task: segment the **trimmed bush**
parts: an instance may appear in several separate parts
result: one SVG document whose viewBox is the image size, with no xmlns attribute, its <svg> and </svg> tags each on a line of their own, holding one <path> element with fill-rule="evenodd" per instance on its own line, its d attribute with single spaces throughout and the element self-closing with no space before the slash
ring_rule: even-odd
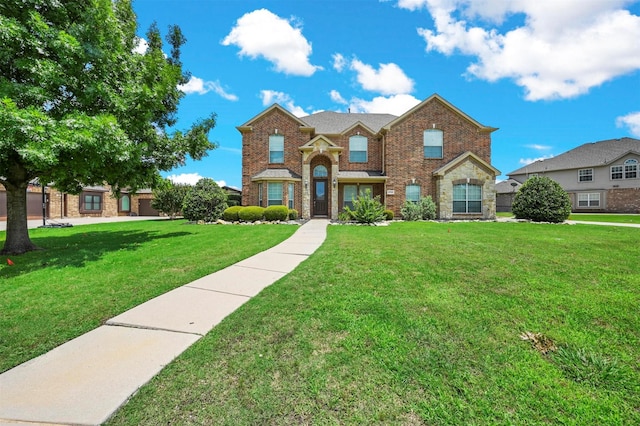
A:
<svg viewBox="0 0 640 426">
<path fill-rule="evenodd" d="M 569 216 L 571 212 L 571 201 L 568 194 L 562 188 L 558 183 L 547 177 L 542 177 L 536 176 L 530 178 L 523 184 L 515 195 L 512 207 L 512 211 L 517 219 L 527 219 L 536 222 L 546 222 L 559 223 L 565 221 Z"/>
<path fill-rule="evenodd" d="M 297 220 L 299 215 L 297 210 L 293 209 L 289 209 L 289 220 Z"/>
<path fill-rule="evenodd" d="M 270 221 L 287 221 L 289 214 L 289 210 L 287 206 L 281 205 L 273 205 L 267 207 L 264 211 L 265 220 Z"/>
<path fill-rule="evenodd" d="M 234 206 L 227 208 L 223 213 L 222 218 L 226 221 L 232 222 L 240 220 L 239 219 L 238 214 L 241 209 L 242 211 L 243 206 Z"/>
<path fill-rule="evenodd" d="M 383 211 L 385 212 L 384 213 L 387 221 L 393 220 L 394 216 L 394 212 L 391 210 L 387 209 Z"/>
<path fill-rule="evenodd" d="M 227 195 L 225 191 L 221 189 L 213 179 L 207 178 L 203 178 L 198 181 L 194 187 L 189 190 L 185 196 L 182 210 L 184 218 L 190 221 L 196 221 L 213 222 L 220 218 L 227 207 Z"/>
<path fill-rule="evenodd" d="M 265 208 L 257 206 L 246 206 L 241 209 L 238 213 L 238 217 L 240 221 L 249 222 L 253 222 L 261 220 L 264 218 L 264 214 Z"/>
<path fill-rule="evenodd" d="M 339 212 L 338 217 L 338 221 L 341 222 L 348 222 L 352 220 L 353 219 L 349 211 L 343 210 L 345 211 Z"/>
</svg>

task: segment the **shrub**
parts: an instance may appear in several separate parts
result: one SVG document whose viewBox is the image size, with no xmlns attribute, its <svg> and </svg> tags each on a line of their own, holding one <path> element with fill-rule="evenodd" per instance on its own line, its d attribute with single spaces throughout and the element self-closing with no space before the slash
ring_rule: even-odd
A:
<svg viewBox="0 0 640 426">
<path fill-rule="evenodd" d="M 297 210 L 293 209 L 289 209 L 289 220 L 297 220 L 299 216 L 299 214 Z"/>
<path fill-rule="evenodd" d="M 151 206 L 155 209 L 167 215 L 172 219 L 180 213 L 182 209 L 185 197 L 191 188 L 191 185 L 181 184 L 175 184 L 166 178 L 158 188 L 154 189 L 153 194 L 154 197 L 151 202 Z"/>
<path fill-rule="evenodd" d="M 195 186 L 188 191 L 184 199 L 182 211 L 185 219 L 192 221 L 198 221 L 213 222 L 221 217 L 224 210 L 228 207 L 227 202 L 227 195 L 225 191 L 221 189 L 213 179 L 207 178 L 203 178 L 198 181 Z"/>
<path fill-rule="evenodd" d="M 353 202 L 353 211 L 348 206 L 344 208 L 350 214 L 353 219 L 359 223 L 365 223 L 369 224 L 383 221 L 386 217 L 384 212 L 385 208 L 381 203 L 379 196 L 371 198 L 371 191 L 368 189 L 364 195 L 359 195 Z"/>
<path fill-rule="evenodd" d="M 386 209 L 385 211 L 384 209 L 385 219 L 389 221 L 394 219 L 394 213 L 392 210 Z"/>
<path fill-rule="evenodd" d="M 289 211 L 288 207 L 281 205 L 273 205 L 268 207 L 264 210 L 264 214 L 265 220 L 270 221 L 285 221 L 288 219 Z"/>
<path fill-rule="evenodd" d="M 569 216 L 571 212 L 571 202 L 569 196 L 558 183 L 547 177 L 540 177 L 536 176 L 530 178 L 523 184 L 515 195 L 512 207 L 512 211 L 517 219 L 527 219 L 536 222 L 548 222 L 557 223 L 565 221 Z"/>
<path fill-rule="evenodd" d="M 436 218 L 436 205 L 433 200 L 431 196 L 427 196 L 422 198 L 419 202 L 421 209 L 421 218 L 424 220 L 432 220 Z"/>
<path fill-rule="evenodd" d="M 422 219 L 422 209 L 419 203 L 409 201 L 405 201 L 404 205 L 402 206 L 401 211 L 402 218 L 406 221 L 416 221 Z"/>
<path fill-rule="evenodd" d="M 341 212 L 339 212 L 338 217 L 338 221 L 343 222 L 348 222 L 352 220 L 353 219 L 349 211 L 345 210 Z"/>
<path fill-rule="evenodd" d="M 436 206 L 430 195 L 422 198 L 417 202 L 406 201 L 401 209 L 401 214 L 404 220 L 408 221 L 427 220 L 432 220 L 436 218 Z"/>
<path fill-rule="evenodd" d="M 246 222 L 253 222 L 261 220 L 264 218 L 264 214 L 265 208 L 257 206 L 248 206 L 242 208 L 238 213 L 239 220 Z"/>
<path fill-rule="evenodd" d="M 238 213 L 244 207 L 240 206 L 231 206 L 224 211 L 222 215 L 222 218 L 226 221 L 232 222 L 237 221 L 239 220 Z"/>
</svg>

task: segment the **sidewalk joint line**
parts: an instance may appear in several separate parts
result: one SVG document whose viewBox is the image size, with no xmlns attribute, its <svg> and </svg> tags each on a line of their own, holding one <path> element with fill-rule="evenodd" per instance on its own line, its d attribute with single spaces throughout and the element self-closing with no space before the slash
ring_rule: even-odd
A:
<svg viewBox="0 0 640 426">
<path fill-rule="evenodd" d="M 161 331 L 182 334 L 194 335 L 202 337 L 204 336 L 204 334 L 179 330 L 170 329 L 158 327 L 147 326 L 135 324 L 116 322 L 111 322 L 108 321 L 103 325 L 107 326 L 138 329 L 144 330 L 155 331 Z"/>
<path fill-rule="evenodd" d="M 224 291 L 212 289 L 204 288 L 188 284 L 183 286 L 183 287 L 200 290 L 211 292 L 218 293 L 235 296 L 242 297 L 249 299 L 253 297 L 252 296 Z"/>
</svg>

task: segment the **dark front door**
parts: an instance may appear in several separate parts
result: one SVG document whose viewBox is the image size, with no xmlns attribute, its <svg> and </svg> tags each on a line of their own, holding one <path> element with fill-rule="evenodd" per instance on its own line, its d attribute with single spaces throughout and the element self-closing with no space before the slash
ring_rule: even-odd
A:
<svg viewBox="0 0 640 426">
<path fill-rule="evenodd" d="M 327 179 L 314 179 L 313 205 L 313 216 L 328 216 L 327 185 Z"/>
</svg>

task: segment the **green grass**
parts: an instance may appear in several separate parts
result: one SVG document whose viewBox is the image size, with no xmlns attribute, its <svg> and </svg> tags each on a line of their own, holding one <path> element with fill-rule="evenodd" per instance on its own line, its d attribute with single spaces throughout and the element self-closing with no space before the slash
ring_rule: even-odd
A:
<svg viewBox="0 0 640 426">
<path fill-rule="evenodd" d="M 640 215 L 626 214 L 570 214 L 569 220 L 581 221 L 600 222 L 623 223 L 640 224 Z"/>
<path fill-rule="evenodd" d="M 240 425 L 267 424 L 426 424 L 430 425 L 541 424 L 640 424 L 640 314 L 639 229 L 613 227 L 548 225 L 521 223 L 395 223 L 388 227 L 329 226 L 327 242 L 298 268 L 241 307 L 165 369 L 116 414 L 109 424 L 217 424 Z M 525 332 L 538 333 L 559 349 L 545 355 L 520 337 Z"/>
<path fill-rule="evenodd" d="M 22 363 L 96 327 L 108 319 L 156 296 L 239 261 L 276 244 L 290 236 L 298 227 L 279 225 L 244 226 L 187 225 L 184 221 L 136 221 L 58 229 L 34 229 L 29 232 L 33 242 L 46 250 L 32 252 L 19 256 L 9 256 L 15 266 L 7 266 L 6 256 L 1 257 L 0 272 L 0 372 Z M 4 240 L 4 231 L 0 235 L 0 245 Z"/>
</svg>

